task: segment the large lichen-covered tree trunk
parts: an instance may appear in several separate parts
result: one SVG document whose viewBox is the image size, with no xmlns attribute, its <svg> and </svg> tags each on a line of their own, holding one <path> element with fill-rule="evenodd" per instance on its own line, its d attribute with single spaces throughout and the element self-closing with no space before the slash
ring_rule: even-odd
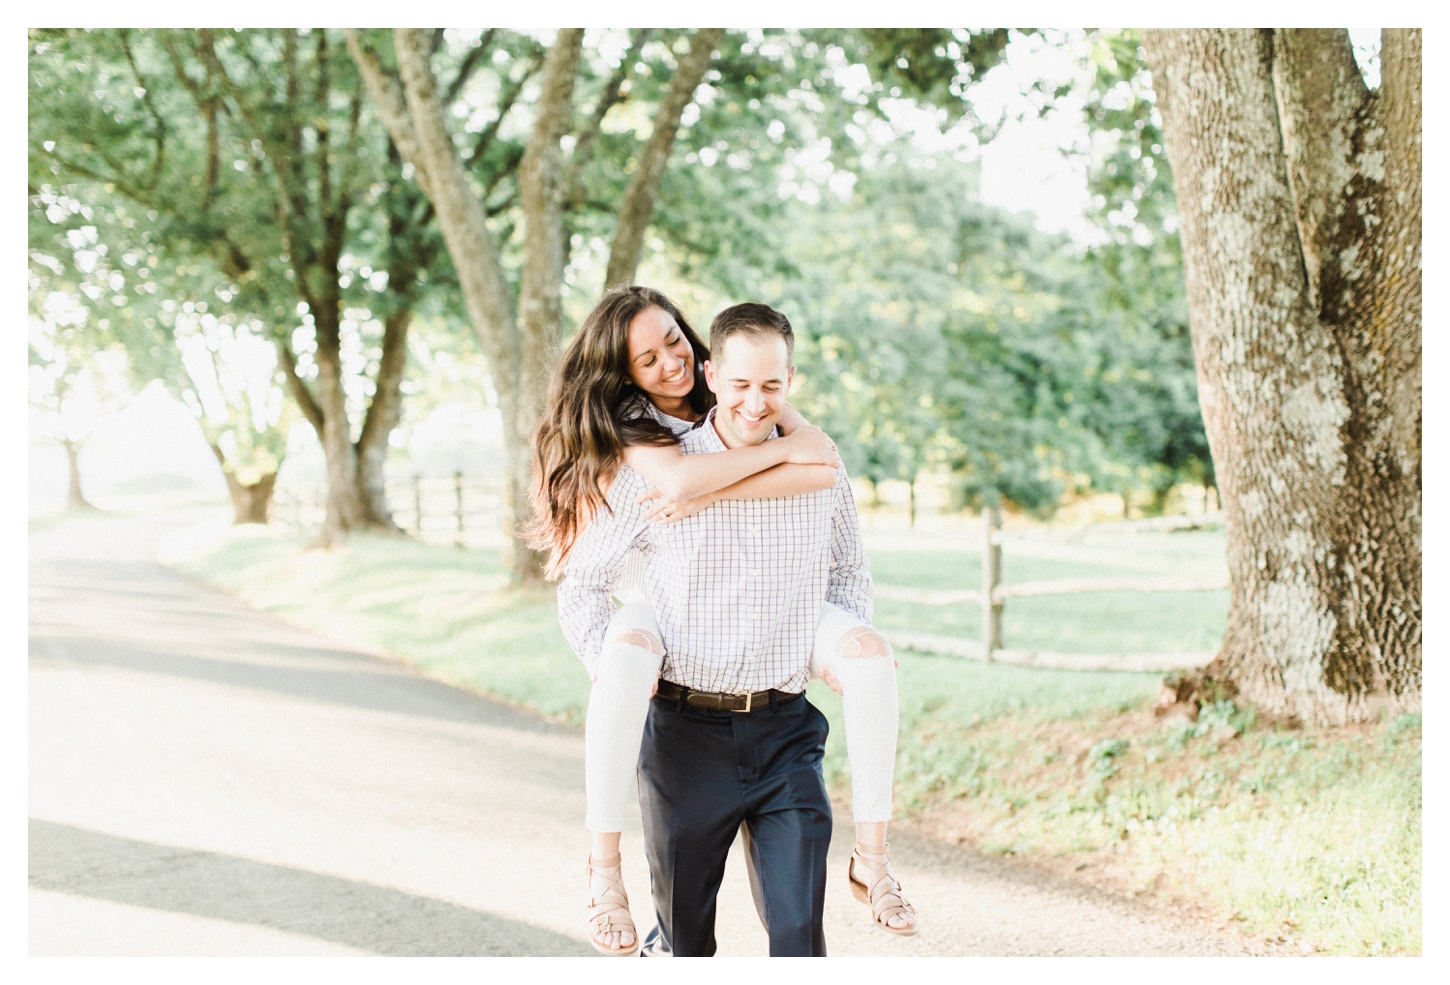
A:
<svg viewBox="0 0 1450 985">
<path fill-rule="evenodd" d="M 1387 710 L 1418 708 L 1421 688 L 1420 241 L 1420 32 L 1386 32 L 1382 50 L 1384 81 L 1378 93 L 1366 89 L 1344 31 L 1172 30 L 1144 34 L 1181 213 L 1186 279 L 1202 410 L 1226 513 L 1232 596 L 1225 644 L 1208 672 L 1272 715 L 1317 723 L 1369 719 Z"/>
</svg>

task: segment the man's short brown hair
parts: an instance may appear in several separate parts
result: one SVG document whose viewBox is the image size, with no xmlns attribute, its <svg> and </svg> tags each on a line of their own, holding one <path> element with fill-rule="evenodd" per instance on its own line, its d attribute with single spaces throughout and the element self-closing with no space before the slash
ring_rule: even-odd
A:
<svg viewBox="0 0 1450 985">
<path fill-rule="evenodd" d="M 730 337 L 739 334 L 761 339 L 775 335 L 784 339 L 787 347 L 788 363 L 793 366 L 794 335 L 789 321 L 783 313 L 767 305 L 759 303 L 741 303 L 724 309 L 714 319 L 710 327 L 709 346 L 717 359 L 722 352 L 723 343 Z"/>
</svg>

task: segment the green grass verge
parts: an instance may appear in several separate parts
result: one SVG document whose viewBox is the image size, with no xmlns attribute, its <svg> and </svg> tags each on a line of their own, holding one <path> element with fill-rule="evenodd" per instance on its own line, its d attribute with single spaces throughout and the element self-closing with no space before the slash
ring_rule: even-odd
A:
<svg viewBox="0 0 1450 985">
<path fill-rule="evenodd" d="M 1312 950 L 1345 954 L 1419 954 L 1421 949 L 1421 725 L 1418 713 L 1369 726 L 1283 731 L 1255 724 L 1253 713 L 1227 701 L 1205 708 L 1196 722 L 1156 719 L 1143 706 L 1060 717 L 1034 711 L 973 725 L 946 718 L 919 721 L 903 738 L 898 764 L 898 797 L 910 811 L 932 819 L 939 833 L 991 852 L 1055 861 L 1058 869 L 1093 869 L 1089 876 L 1128 891 L 1191 901 L 1199 911 L 1271 941 L 1294 941 Z"/>
<path fill-rule="evenodd" d="M 1213 651 L 1220 645 L 1226 621 L 1229 597 L 1229 592 L 1112 592 L 1012 598 L 1003 609 L 1003 641 L 1006 648 L 1060 652 L 1105 653 Z M 1009 541 L 1003 546 L 1003 581 L 1007 584 L 1030 581 L 1100 577 L 1211 576 L 1224 570 L 1224 534 L 1218 530 L 1100 536 L 1077 542 Z M 981 553 L 971 550 L 872 550 L 872 575 L 879 584 L 923 588 L 980 588 Z M 875 621 L 881 628 L 924 631 L 975 639 L 980 637 L 980 606 L 941 607 L 882 600 L 876 603 Z"/>
<path fill-rule="evenodd" d="M 1331 953 L 1412 954 L 1420 951 L 1420 728 L 1418 715 L 1358 729 L 1272 731 L 1228 703 L 1208 709 L 1196 723 L 1156 720 L 1146 709 L 1161 674 L 1050 671 L 905 652 L 899 655 L 902 732 L 898 762 L 898 807 L 944 835 L 995 853 L 1015 854 L 1130 891 L 1194 901 L 1199 911 L 1273 940 L 1295 940 Z M 362 534 L 334 551 L 308 550 L 265 529 L 234 528 L 175 536 L 163 549 L 168 563 L 291 620 L 360 646 L 385 649 L 438 678 L 490 693 L 566 722 L 581 724 L 590 683 L 558 629 L 553 592 L 508 592 L 498 556 Z M 1215 646 L 1223 625 L 1217 593 L 1165 593 L 1157 599 L 1188 600 L 1167 611 L 1137 603 L 1130 619 L 1105 596 L 1086 596 L 1077 616 L 1055 599 L 1035 631 L 1030 599 L 1013 599 L 1008 610 L 1022 620 L 1015 645 L 1085 650 L 1183 649 Z M 1187 534 L 1159 540 L 1157 554 L 1131 555 L 1096 549 L 1090 545 L 1053 546 L 1051 558 L 1019 554 L 1012 580 L 1104 574 L 1200 573 L 1222 547 L 1221 535 Z M 883 583 L 969 588 L 974 558 L 873 551 L 873 570 Z M 816 681 L 809 691 L 832 723 L 825 768 L 833 786 L 848 786 L 839 698 Z M 896 613 L 880 604 L 878 623 L 952 632 L 952 612 Z M 1069 634 L 1076 646 L 1027 642 Z M 1080 617 L 1077 631 L 1053 628 Z"/>
</svg>

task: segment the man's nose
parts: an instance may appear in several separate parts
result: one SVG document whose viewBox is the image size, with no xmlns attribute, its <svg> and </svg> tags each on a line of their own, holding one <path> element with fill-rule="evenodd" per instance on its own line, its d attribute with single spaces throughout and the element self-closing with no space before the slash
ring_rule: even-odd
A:
<svg viewBox="0 0 1450 985">
<path fill-rule="evenodd" d="M 758 415 L 764 412 L 766 404 L 763 392 L 754 390 L 747 393 L 745 401 L 745 409 L 753 415 Z"/>
</svg>

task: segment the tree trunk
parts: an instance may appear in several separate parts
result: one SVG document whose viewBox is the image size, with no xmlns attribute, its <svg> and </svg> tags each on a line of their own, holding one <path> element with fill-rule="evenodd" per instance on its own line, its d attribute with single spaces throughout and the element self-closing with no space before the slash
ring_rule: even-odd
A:
<svg viewBox="0 0 1450 985">
<path fill-rule="evenodd" d="M 1377 94 L 1365 89 L 1344 31 L 1172 30 L 1145 33 L 1182 222 L 1185 271 L 1202 410 L 1226 522 L 1232 597 L 1225 641 L 1207 676 L 1227 682 L 1270 716 L 1324 723 L 1372 719 L 1383 712 L 1419 708 L 1421 686 L 1420 289 L 1420 32 L 1385 32 L 1383 86 Z"/>
<path fill-rule="evenodd" d="M 660 184 L 677 134 L 682 113 L 689 104 L 711 61 L 714 49 L 724 36 L 724 29 L 699 29 L 692 38 L 689 53 L 681 59 L 671 79 L 669 89 L 657 112 L 651 137 L 641 152 L 634 173 L 620 209 L 605 278 L 606 288 L 628 285 L 633 282 L 641 256 L 645 233 L 650 223 Z"/>
<path fill-rule="evenodd" d="M 351 427 L 346 410 L 340 347 L 340 313 L 335 299 L 325 290 L 321 293 L 324 300 L 313 313 L 317 345 L 314 357 L 318 372 L 316 400 L 323 417 L 320 438 L 324 453 L 327 476 L 326 515 L 321 533 L 322 543 L 329 545 L 336 544 L 346 532 L 371 525 L 369 511 L 359 488 L 358 450 L 351 438 Z"/>
<path fill-rule="evenodd" d="M 561 290 L 565 265 L 563 208 L 565 191 L 561 139 L 570 129 L 573 93 L 584 33 L 583 29 L 561 29 L 545 60 L 533 131 L 519 168 L 520 199 L 525 218 L 525 241 L 519 300 L 521 332 L 520 378 L 518 382 L 520 425 L 526 425 L 531 441 L 532 431 L 543 412 L 549 378 L 558 357 Z M 529 580 L 540 580 L 546 553 L 529 557 Z M 526 500 L 516 512 L 516 522 L 526 526 L 531 516 L 531 501 Z M 520 543 L 515 551 L 527 549 Z"/>
<path fill-rule="evenodd" d="M 229 466 L 219 445 L 213 441 L 210 446 L 222 469 L 227 485 L 234 511 L 233 525 L 252 523 L 267 524 L 278 472 L 274 471 L 263 476 L 258 482 L 250 484 L 242 483 Z"/>
<path fill-rule="evenodd" d="M 402 156 L 414 166 L 416 179 L 433 204 L 443 236 L 459 278 L 464 300 L 493 374 L 502 417 L 505 458 L 504 531 L 511 545 L 505 559 L 515 583 L 539 579 L 539 565 L 522 540 L 518 518 L 526 515 L 529 493 L 528 433 L 533 423 L 521 421 L 519 390 L 521 348 L 511 293 L 501 264 L 497 243 L 487 226 L 485 212 L 452 143 L 429 58 L 429 40 L 424 31 L 397 28 L 394 39 L 402 86 L 387 75 L 370 53 L 364 51 L 355 32 L 348 31 L 348 44 L 375 104 Z"/>
<path fill-rule="evenodd" d="M 65 437 L 62 441 L 67 453 L 69 468 L 69 488 L 67 505 L 69 509 L 92 510 L 98 509 L 84 498 L 81 487 L 81 479 L 78 464 L 78 456 L 81 449 L 81 443 Z"/>
<path fill-rule="evenodd" d="M 408 307 L 395 311 L 385 318 L 382 351 L 375 388 L 356 447 L 358 461 L 357 490 L 370 524 L 392 532 L 398 531 L 387 502 L 385 468 L 390 436 L 401 418 L 402 406 L 401 386 L 405 373 L 407 355 L 406 340 L 412 312 Z"/>
</svg>

